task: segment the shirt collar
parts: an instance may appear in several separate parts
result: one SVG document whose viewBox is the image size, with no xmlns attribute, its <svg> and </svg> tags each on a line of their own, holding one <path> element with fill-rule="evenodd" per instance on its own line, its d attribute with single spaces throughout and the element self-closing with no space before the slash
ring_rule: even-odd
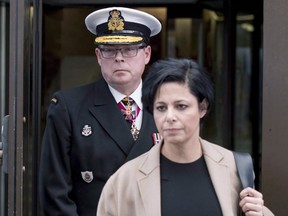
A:
<svg viewBox="0 0 288 216">
<path fill-rule="evenodd" d="M 137 105 L 142 111 L 143 109 L 143 107 L 141 99 L 142 93 L 142 79 L 139 85 L 135 91 L 130 95 L 128 96 L 132 98 L 133 98 L 133 99 Z M 116 101 L 118 103 L 125 97 L 127 96 L 123 94 L 118 91 L 109 85 L 108 84 L 109 89 Z"/>
</svg>

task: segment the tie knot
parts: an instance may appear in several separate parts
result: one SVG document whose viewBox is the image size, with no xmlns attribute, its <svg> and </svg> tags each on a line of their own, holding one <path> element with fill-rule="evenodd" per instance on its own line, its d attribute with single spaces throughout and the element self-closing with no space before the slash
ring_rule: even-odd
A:
<svg viewBox="0 0 288 216">
<path fill-rule="evenodd" d="M 130 97 L 125 97 L 121 100 L 122 102 L 125 106 L 129 105 L 128 106 L 130 105 L 131 107 L 134 102 L 134 100 Z"/>
</svg>

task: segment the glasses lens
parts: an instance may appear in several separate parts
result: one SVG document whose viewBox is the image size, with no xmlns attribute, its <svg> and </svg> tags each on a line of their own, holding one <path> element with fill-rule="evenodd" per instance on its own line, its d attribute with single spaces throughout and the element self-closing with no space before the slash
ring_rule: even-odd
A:
<svg viewBox="0 0 288 216">
<path fill-rule="evenodd" d="M 116 48 L 107 48 L 105 47 L 99 48 L 103 57 L 106 58 L 115 58 L 117 54 L 118 51 L 120 51 L 123 57 L 135 57 L 137 55 L 138 51 L 138 49 L 142 49 L 146 46 L 126 46 L 128 47 Z"/>
<path fill-rule="evenodd" d="M 121 52 L 124 57 L 133 57 L 137 55 L 138 47 L 134 46 L 135 47 L 126 47 L 121 49 Z"/>
<path fill-rule="evenodd" d="M 103 57 L 106 58 L 112 58 L 116 56 L 117 50 L 118 49 L 106 48 L 100 48 L 100 50 L 102 54 Z"/>
</svg>

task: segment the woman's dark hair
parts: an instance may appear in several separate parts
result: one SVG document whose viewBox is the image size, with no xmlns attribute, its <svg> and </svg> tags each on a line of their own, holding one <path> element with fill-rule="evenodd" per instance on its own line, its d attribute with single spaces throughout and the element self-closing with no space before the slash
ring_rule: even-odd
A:
<svg viewBox="0 0 288 216">
<path fill-rule="evenodd" d="M 172 58 L 168 58 L 170 59 L 156 61 L 151 67 L 143 83 L 142 94 L 142 100 L 144 109 L 153 114 L 153 106 L 155 98 L 156 93 L 159 88 L 163 83 L 172 82 L 187 84 L 189 88 L 191 93 L 196 97 L 198 101 L 198 106 L 205 99 L 207 103 L 207 113 L 209 112 L 214 101 L 214 91 L 212 82 L 208 73 L 202 68 L 194 61 L 190 59 L 180 58 L 181 59 Z"/>
</svg>

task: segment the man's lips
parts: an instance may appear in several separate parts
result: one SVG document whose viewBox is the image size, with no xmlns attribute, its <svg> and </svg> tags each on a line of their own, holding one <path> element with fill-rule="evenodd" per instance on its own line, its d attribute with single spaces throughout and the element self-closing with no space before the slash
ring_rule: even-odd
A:
<svg viewBox="0 0 288 216">
<path fill-rule="evenodd" d="M 128 72 L 128 70 L 124 69 L 118 69 L 114 70 L 114 72 Z"/>
</svg>

